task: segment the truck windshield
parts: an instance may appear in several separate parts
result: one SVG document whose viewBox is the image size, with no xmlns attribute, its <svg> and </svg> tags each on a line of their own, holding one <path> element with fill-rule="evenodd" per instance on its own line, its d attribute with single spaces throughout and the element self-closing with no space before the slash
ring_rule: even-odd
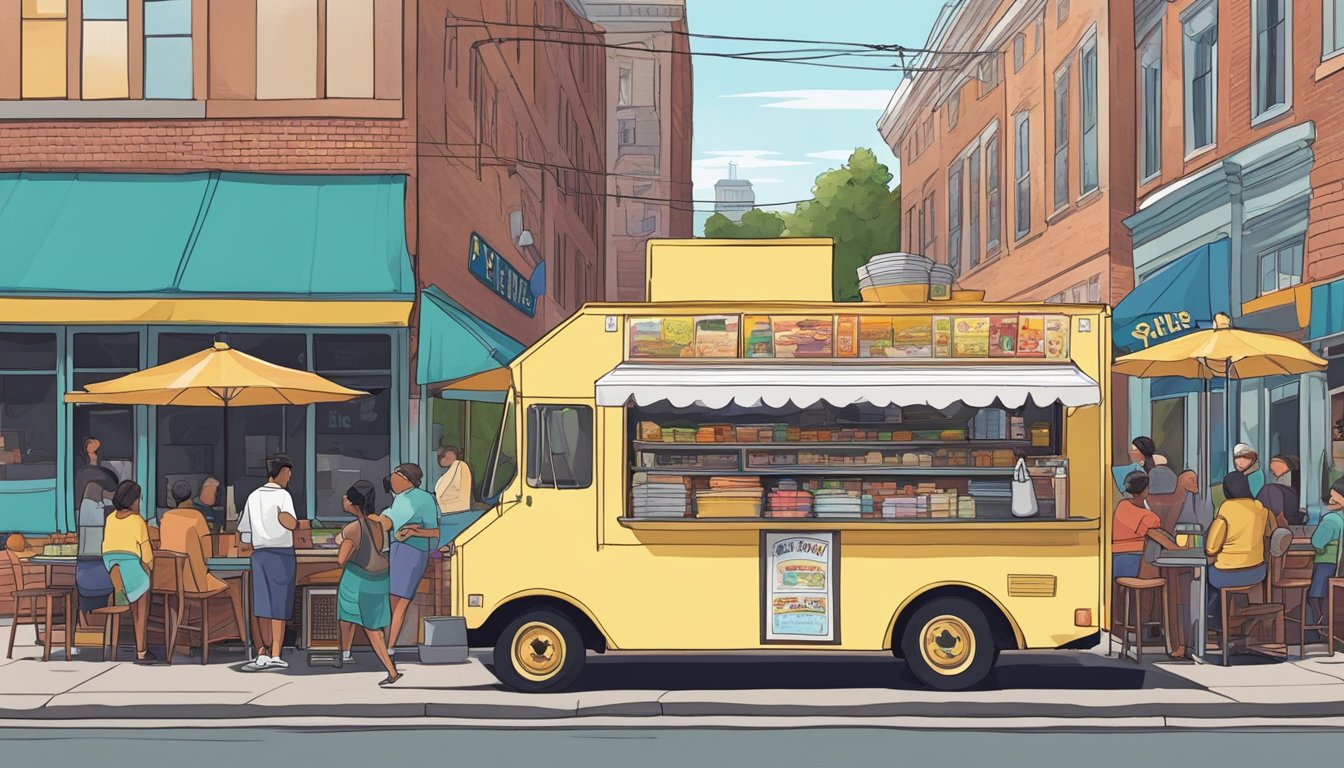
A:
<svg viewBox="0 0 1344 768">
<path fill-rule="evenodd" d="M 517 475 L 518 467 L 515 410 L 511 391 L 502 412 L 502 419 L 489 455 L 487 475 L 482 487 L 483 500 L 490 504 L 497 503 L 502 494 Z"/>
</svg>

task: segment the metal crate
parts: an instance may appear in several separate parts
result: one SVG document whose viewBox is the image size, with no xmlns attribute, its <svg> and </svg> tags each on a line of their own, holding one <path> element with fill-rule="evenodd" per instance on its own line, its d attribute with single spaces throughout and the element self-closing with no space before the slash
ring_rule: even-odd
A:
<svg viewBox="0 0 1344 768">
<path fill-rule="evenodd" d="M 302 612 L 303 626 L 300 638 L 302 642 L 301 649 L 338 649 L 340 644 L 340 630 L 337 609 L 337 589 L 333 587 L 304 587 L 302 591 Z"/>
</svg>

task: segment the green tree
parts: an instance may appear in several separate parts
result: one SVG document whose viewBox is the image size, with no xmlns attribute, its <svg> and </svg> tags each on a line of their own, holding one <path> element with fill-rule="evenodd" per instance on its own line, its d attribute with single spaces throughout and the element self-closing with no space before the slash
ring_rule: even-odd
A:
<svg viewBox="0 0 1344 768">
<path fill-rule="evenodd" d="M 705 237 L 710 238 L 777 238 L 783 235 L 786 226 L 780 213 L 753 209 L 744 214 L 740 222 L 736 222 L 719 213 L 713 214 L 706 222 L 704 229 Z"/>
<path fill-rule="evenodd" d="M 835 242 L 833 277 L 833 293 L 835 301 L 858 301 L 860 297 L 856 270 L 876 254 L 900 250 L 900 189 L 888 187 L 893 177 L 887 166 L 877 161 L 875 154 L 868 148 L 857 148 L 844 166 L 818 175 L 813 191 L 815 200 L 797 205 L 794 213 L 782 215 L 788 237 L 832 237 Z"/>
</svg>

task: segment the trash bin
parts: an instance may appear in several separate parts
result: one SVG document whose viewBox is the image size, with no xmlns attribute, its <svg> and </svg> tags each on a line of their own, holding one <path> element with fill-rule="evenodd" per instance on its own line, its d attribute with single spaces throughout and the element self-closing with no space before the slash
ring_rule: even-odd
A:
<svg viewBox="0 0 1344 768">
<path fill-rule="evenodd" d="M 424 643 L 419 646 L 420 663 L 425 664 L 454 664 L 463 663 L 468 660 L 467 628 L 464 617 L 425 617 L 423 621 L 423 631 Z"/>
</svg>

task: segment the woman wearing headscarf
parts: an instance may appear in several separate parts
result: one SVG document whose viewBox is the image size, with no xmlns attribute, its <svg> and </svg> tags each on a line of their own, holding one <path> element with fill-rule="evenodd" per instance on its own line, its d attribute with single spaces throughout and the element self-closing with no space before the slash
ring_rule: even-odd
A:
<svg viewBox="0 0 1344 768">
<path fill-rule="evenodd" d="M 1154 442 L 1150 437 L 1140 436 L 1133 439 L 1129 448 L 1130 464 L 1114 467 L 1112 471 L 1117 488 L 1123 492 L 1125 488 L 1125 480 L 1131 472 L 1139 471 L 1146 474 L 1152 471 L 1157 464 L 1156 459 L 1156 447 Z"/>
<path fill-rule="evenodd" d="M 363 628 L 370 644 L 388 675 L 379 685 L 392 685 L 401 678 L 388 652 L 384 632 L 391 622 L 390 599 L 389 534 L 393 526 L 392 521 L 375 513 L 376 493 L 372 484 L 362 480 L 355 483 L 343 497 L 343 509 L 356 519 L 343 527 L 338 562 L 343 570 L 338 589 L 337 605 L 341 631 L 342 662 L 354 662 L 351 652 L 356 626 Z"/>
<path fill-rule="evenodd" d="M 1226 588 L 1251 586 L 1263 582 L 1266 577 L 1265 541 L 1278 526 L 1275 518 L 1266 507 L 1254 498 L 1249 479 L 1243 472 L 1235 471 L 1224 477 L 1223 489 L 1226 499 L 1220 507 L 1208 531 L 1205 542 L 1206 554 L 1215 559 L 1209 570 L 1209 609 L 1214 610 L 1220 606 L 1220 591 Z"/>
<path fill-rule="evenodd" d="M 106 518 L 102 548 L 104 565 L 115 588 L 115 600 L 117 604 L 130 604 L 133 618 L 137 664 L 151 664 L 156 658 L 146 649 L 146 632 L 153 561 L 153 553 L 146 522 L 140 514 L 142 491 L 138 483 L 129 480 L 119 483 L 113 495 L 113 513 Z"/>
</svg>

